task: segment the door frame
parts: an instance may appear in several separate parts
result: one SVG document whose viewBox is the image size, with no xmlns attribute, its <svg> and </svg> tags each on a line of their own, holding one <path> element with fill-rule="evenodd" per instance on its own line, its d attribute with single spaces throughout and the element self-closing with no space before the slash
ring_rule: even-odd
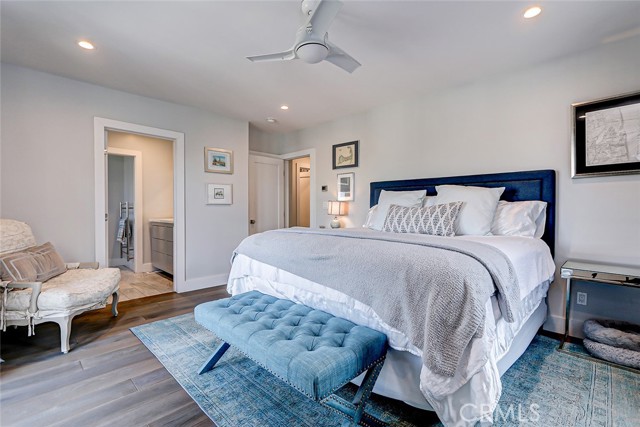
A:
<svg viewBox="0 0 640 427">
<path fill-rule="evenodd" d="M 142 152 L 139 151 L 107 146 L 107 154 L 125 157 L 134 157 L 134 219 L 135 223 L 134 232 L 134 266 L 133 270 L 137 273 L 146 271 L 143 265 L 143 235 L 142 231 L 143 219 L 143 170 L 142 172 L 143 163 Z M 110 254 L 108 252 L 107 261 L 109 261 Z M 107 245 L 109 240 L 107 235 Z M 109 252 L 112 250 L 108 247 Z M 128 261 L 125 265 L 129 264 Z"/>
<path fill-rule="evenodd" d="M 105 160 L 107 155 L 107 141 L 106 134 L 109 130 L 136 134 L 169 140 L 173 142 L 174 191 L 173 197 L 174 217 L 174 241 L 173 245 L 174 261 L 174 291 L 181 292 L 186 290 L 185 200 L 185 140 L 184 133 L 99 117 L 94 117 L 94 169 L 95 173 L 94 190 L 95 198 L 94 202 L 95 255 L 97 261 L 103 265 L 107 265 L 107 241 L 108 223 L 104 220 L 107 206 L 107 189 Z"/>
<path fill-rule="evenodd" d="M 284 160 L 287 165 L 289 161 L 298 158 L 309 157 L 310 163 L 310 214 L 310 228 L 317 228 L 316 193 L 316 178 L 317 174 L 316 163 L 316 149 L 313 148 L 306 149 L 277 156 Z M 285 216 L 285 226 L 288 226 L 289 220 L 288 216 L 290 183 L 288 177 L 289 176 L 285 176 Z M 286 172 L 290 168 L 284 167 Z"/>
</svg>

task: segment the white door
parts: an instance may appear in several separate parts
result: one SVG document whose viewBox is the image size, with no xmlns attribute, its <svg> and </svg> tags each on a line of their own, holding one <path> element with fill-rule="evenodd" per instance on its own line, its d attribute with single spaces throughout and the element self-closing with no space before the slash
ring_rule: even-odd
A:
<svg viewBox="0 0 640 427">
<path fill-rule="evenodd" d="M 250 154 L 249 159 L 249 235 L 269 230 L 281 228 L 284 226 L 284 161 L 280 159 Z"/>
</svg>

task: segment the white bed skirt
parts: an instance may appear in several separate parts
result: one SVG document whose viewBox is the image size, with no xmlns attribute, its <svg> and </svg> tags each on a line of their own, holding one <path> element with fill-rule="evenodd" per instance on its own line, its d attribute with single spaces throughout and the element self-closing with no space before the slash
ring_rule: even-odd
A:
<svg viewBox="0 0 640 427">
<path fill-rule="evenodd" d="M 410 405 L 421 409 L 433 411 L 432 407 L 425 398 L 420 389 L 419 381 L 422 362 L 420 358 L 404 351 L 389 349 L 385 363 L 373 390 L 376 394 L 403 401 Z M 545 321 L 547 314 L 547 305 L 543 299 L 534 311 L 522 326 L 514 338 L 509 349 L 496 363 L 501 377 L 525 351 L 536 334 Z M 352 381 L 359 386 L 365 374 L 363 374 Z"/>
</svg>

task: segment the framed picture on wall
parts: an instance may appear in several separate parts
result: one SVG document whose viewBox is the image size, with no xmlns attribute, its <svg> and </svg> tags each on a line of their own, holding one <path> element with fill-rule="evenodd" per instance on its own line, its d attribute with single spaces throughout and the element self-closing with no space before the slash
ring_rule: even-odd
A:
<svg viewBox="0 0 640 427">
<path fill-rule="evenodd" d="M 216 148 L 209 148 L 205 147 L 205 172 L 220 173 L 233 174 L 233 151 Z"/>
<path fill-rule="evenodd" d="M 232 184 L 212 184 L 208 183 L 210 184 L 206 184 L 206 204 L 213 205 L 217 204 L 224 205 L 232 205 Z"/>
<path fill-rule="evenodd" d="M 572 152 L 572 178 L 640 173 L 640 92 L 631 94 L 572 105 L 573 109 L 574 130 Z"/>
<path fill-rule="evenodd" d="M 344 173 L 337 175 L 337 201 L 354 201 L 354 173 Z"/>
<path fill-rule="evenodd" d="M 334 169 L 357 167 L 358 165 L 358 149 L 359 141 L 346 142 L 348 143 L 337 144 L 332 146 L 332 164 Z"/>
</svg>

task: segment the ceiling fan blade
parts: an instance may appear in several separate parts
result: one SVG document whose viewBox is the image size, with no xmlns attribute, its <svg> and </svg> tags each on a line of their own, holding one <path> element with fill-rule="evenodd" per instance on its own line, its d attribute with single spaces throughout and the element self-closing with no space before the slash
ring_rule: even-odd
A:
<svg viewBox="0 0 640 427">
<path fill-rule="evenodd" d="M 320 0 L 313 11 L 308 21 L 307 25 L 311 25 L 313 33 L 322 35 L 326 34 L 331 24 L 337 15 L 342 6 L 342 2 L 338 0 Z"/>
<path fill-rule="evenodd" d="M 274 61 L 287 60 L 292 60 L 297 58 L 293 49 L 290 50 L 282 52 L 264 55 L 253 56 L 247 57 L 250 61 L 255 62 Z"/>
<path fill-rule="evenodd" d="M 335 45 L 327 41 L 326 43 L 329 48 L 329 53 L 325 60 L 330 62 L 339 67 L 350 73 L 351 73 L 361 66 L 361 64 L 351 56 Z"/>
</svg>

